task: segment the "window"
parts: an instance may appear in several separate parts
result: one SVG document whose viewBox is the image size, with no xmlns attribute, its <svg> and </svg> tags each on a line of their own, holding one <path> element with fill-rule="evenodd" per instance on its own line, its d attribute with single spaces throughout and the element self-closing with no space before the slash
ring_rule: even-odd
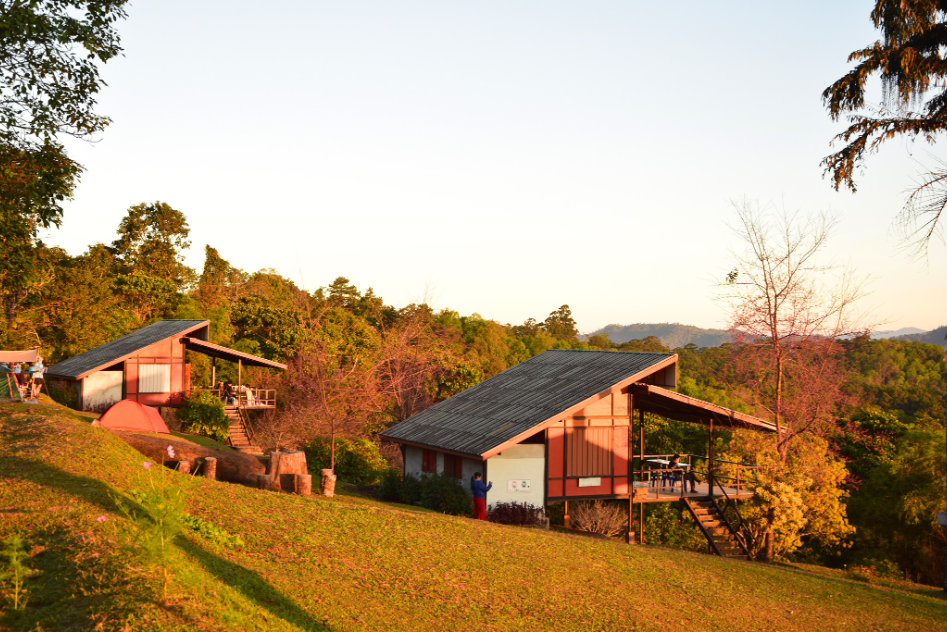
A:
<svg viewBox="0 0 947 632">
<path fill-rule="evenodd" d="M 422 449 L 422 472 L 431 473 L 436 473 L 436 451 L 424 448 L 426 449 Z"/>
<path fill-rule="evenodd" d="M 170 382 L 171 366 L 168 364 L 141 364 L 139 367 L 139 378 L 138 393 L 170 393 L 171 389 Z"/>
<path fill-rule="evenodd" d="M 457 455 L 445 454 L 444 459 L 444 472 L 456 478 L 463 478 L 463 458 Z"/>
<path fill-rule="evenodd" d="M 566 475 L 585 477 L 611 476 L 613 463 L 612 448 L 612 427 L 592 427 L 584 428 L 567 428 L 566 437 Z"/>
</svg>

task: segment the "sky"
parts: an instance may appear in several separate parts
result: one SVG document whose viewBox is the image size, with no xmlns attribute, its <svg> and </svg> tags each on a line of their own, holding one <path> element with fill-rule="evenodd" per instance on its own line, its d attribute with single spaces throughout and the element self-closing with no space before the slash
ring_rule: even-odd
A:
<svg viewBox="0 0 947 632">
<path fill-rule="evenodd" d="M 417 300 L 510 324 L 539 319 L 568 303 L 582 333 L 613 323 L 677 322 L 705 327 L 726 326 L 726 308 L 713 298 L 740 244 L 728 227 L 735 219 L 733 201 L 745 200 L 804 213 L 828 211 L 840 219 L 825 256 L 871 279 L 864 307 L 885 330 L 911 326 L 929 330 L 947 323 L 947 247 L 935 241 L 925 262 L 910 261 L 891 225 L 919 171 L 935 162 L 938 147 L 895 140 L 868 161 L 855 193 L 833 191 L 819 164 L 844 124 L 831 122 L 819 98 L 824 88 L 848 71 L 847 55 L 878 38 L 869 20 L 870 2 L 721 3 L 567 2 L 275 2 L 136 1 L 119 27 L 125 55 L 107 64 L 97 110 L 114 121 L 95 142 L 69 141 L 67 150 L 86 168 L 60 228 L 45 238 L 76 256 L 93 243 L 111 241 L 129 206 L 159 200 L 186 214 L 191 230 L 187 263 L 200 271 L 206 243 L 243 270 L 274 269 L 310 291 L 341 275 L 398 307 Z"/>
</svg>

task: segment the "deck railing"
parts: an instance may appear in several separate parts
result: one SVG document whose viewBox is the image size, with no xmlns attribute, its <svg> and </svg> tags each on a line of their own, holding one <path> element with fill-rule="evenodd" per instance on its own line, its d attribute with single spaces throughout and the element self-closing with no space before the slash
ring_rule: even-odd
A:
<svg viewBox="0 0 947 632">
<path fill-rule="evenodd" d="M 230 398 L 226 397 L 222 388 L 216 387 L 200 388 L 195 390 L 206 390 L 213 393 L 228 405 L 235 405 L 241 408 L 255 409 L 256 408 L 276 408 L 276 389 L 270 389 L 256 388 L 252 387 L 244 390 L 234 389 Z"/>
<path fill-rule="evenodd" d="M 687 467 L 673 468 L 667 467 L 660 461 L 670 461 L 671 454 L 655 454 L 642 456 L 642 468 L 649 461 L 654 462 L 654 467 L 632 471 L 637 494 L 654 495 L 655 499 L 661 496 L 677 495 L 685 496 L 686 483 L 685 478 L 687 472 L 692 472 L 701 480 L 706 481 L 711 495 L 715 485 L 723 491 L 721 480 L 726 482 L 734 497 L 739 497 L 748 492 L 747 483 L 752 483 L 752 471 L 758 469 L 758 465 L 713 458 L 714 467 L 712 473 L 707 467 L 711 460 L 708 456 L 696 454 L 682 454 L 680 463 Z M 676 482 L 682 483 L 679 495 L 676 490 L 670 494 L 662 493 L 662 489 L 672 488 Z M 701 461 L 705 461 L 705 469 L 698 469 Z M 672 485 L 666 485 L 669 479 Z M 730 495 L 724 492 L 728 500 Z"/>
</svg>

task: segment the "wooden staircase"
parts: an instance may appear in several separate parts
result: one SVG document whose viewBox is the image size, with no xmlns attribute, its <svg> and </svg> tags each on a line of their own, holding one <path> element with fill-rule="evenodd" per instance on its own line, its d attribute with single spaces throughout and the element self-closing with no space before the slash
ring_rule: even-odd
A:
<svg viewBox="0 0 947 632">
<path fill-rule="evenodd" d="M 229 422 L 229 441 L 231 446 L 240 451 L 245 453 L 257 455 L 263 455 L 262 450 L 257 446 L 253 444 L 251 435 L 242 413 L 239 407 L 234 405 L 225 405 L 225 413 Z"/>
<path fill-rule="evenodd" d="M 750 555 L 743 542 L 715 501 L 709 498 L 682 498 L 683 502 L 695 520 L 707 539 L 712 551 L 721 557 L 739 559 L 750 559 Z"/>
</svg>

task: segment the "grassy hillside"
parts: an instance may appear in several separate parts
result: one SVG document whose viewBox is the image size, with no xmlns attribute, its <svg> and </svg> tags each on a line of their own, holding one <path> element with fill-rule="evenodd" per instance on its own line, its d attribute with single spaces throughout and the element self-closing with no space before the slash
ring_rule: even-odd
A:
<svg viewBox="0 0 947 632">
<path fill-rule="evenodd" d="M 25 630 L 113 629 L 400 630 L 706 630 L 932 630 L 947 626 L 947 603 L 939 590 L 906 584 L 882 587 L 784 566 L 726 561 L 710 556 L 651 547 L 636 547 L 543 531 L 494 525 L 351 497 L 324 498 L 284 495 L 191 477 L 160 468 L 144 471 L 141 456 L 104 430 L 90 427 L 88 420 L 56 407 L 0 404 L 0 538 L 18 530 L 28 542 L 28 565 L 38 571 L 28 582 L 29 601 L 23 611 L 8 607 L 9 586 L 5 584 L 0 629 Z M 243 539 L 243 546 L 225 547 L 191 531 L 176 541 L 169 600 L 161 602 L 158 571 L 135 556 L 136 527 L 120 513 L 115 501 L 146 482 L 152 474 L 157 485 L 182 490 L 190 512 Z"/>
<path fill-rule="evenodd" d="M 652 335 L 658 338 L 671 349 L 682 347 L 689 343 L 693 343 L 701 347 L 718 346 L 731 339 L 727 331 L 718 329 L 704 329 L 693 326 L 674 323 L 660 323 L 658 324 L 639 324 L 625 325 L 611 324 L 586 335 L 591 336 L 597 334 L 608 334 L 611 341 L 617 343 L 627 342 L 631 340 L 642 339 Z"/>
</svg>

